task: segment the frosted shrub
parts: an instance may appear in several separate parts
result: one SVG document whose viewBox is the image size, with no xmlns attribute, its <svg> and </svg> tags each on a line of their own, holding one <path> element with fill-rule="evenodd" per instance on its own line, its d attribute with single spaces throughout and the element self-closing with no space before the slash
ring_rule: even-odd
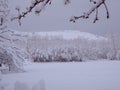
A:
<svg viewBox="0 0 120 90">
<path fill-rule="evenodd" d="M 18 72 L 25 71 L 23 69 L 23 65 L 25 61 L 27 61 L 28 58 L 26 57 L 28 57 L 26 53 L 24 52 L 25 51 L 18 48 L 14 45 L 13 46 L 9 45 L 4 44 L 6 43 L 1 43 L 0 46 L 0 64 L 2 68 L 3 66 L 6 67 L 3 71 L 2 69 L 3 73 L 14 72 Z"/>
<path fill-rule="evenodd" d="M 107 55 L 107 59 L 113 60 L 116 59 L 115 53 L 112 51 L 110 51 Z"/>
<path fill-rule="evenodd" d="M 91 40 L 79 37 L 80 38 L 70 39 L 64 39 L 61 37 L 58 38 L 57 36 L 52 37 L 52 38 L 49 36 L 35 36 L 28 39 L 28 48 L 31 56 L 34 62 L 55 62 L 53 61 L 62 62 L 66 62 L 79 61 L 90 60 L 107 59 L 114 59 L 113 56 L 116 57 L 112 52 L 111 48 L 109 44 L 108 40 L 105 39 L 101 40 Z M 119 56 L 118 54 L 117 58 Z"/>
<path fill-rule="evenodd" d="M 32 58 L 34 62 L 54 62 L 52 61 L 65 62 L 78 61 L 82 61 L 81 55 L 82 56 L 81 54 L 80 56 L 79 50 L 77 51 L 74 50 L 74 48 L 66 48 L 68 47 L 64 48 L 53 49 L 50 51 L 48 51 L 44 50 L 46 51 L 42 50 L 36 52 L 35 54 L 35 51 L 33 55 L 32 53 Z"/>
<path fill-rule="evenodd" d="M 118 60 L 120 60 L 120 49 L 117 53 L 116 58 Z"/>
</svg>

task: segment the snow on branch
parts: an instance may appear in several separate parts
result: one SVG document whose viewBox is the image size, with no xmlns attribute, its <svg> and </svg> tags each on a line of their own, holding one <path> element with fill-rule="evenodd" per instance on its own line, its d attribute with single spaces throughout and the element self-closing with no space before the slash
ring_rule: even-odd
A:
<svg viewBox="0 0 120 90">
<path fill-rule="evenodd" d="M 21 24 L 20 20 L 25 17 L 28 13 L 32 12 L 32 11 L 35 7 L 41 3 L 42 3 L 41 8 L 40 8 L 36 10 L 35 9 L 35 14 L 39 14 L 47 4 L 51 4 L 51 0 L 34 0 L 31 5 L 27 8 L 26 7 L 26 11 L 21 13 L 20 12 L 20 8 L 16 8 L 17 12 L 18 10 L 19 15 L 16 17 L 14 17 L 10 20 L 12 20 L 18 19 L 20 26 Z"/>
<path fill-rule="evenodd" d="M 90 0 L 90 3 L 91 1 L 94 5 L 89 11 L 84 13 L 83 15 L 79 16 L 73 16 L 70 20 L 70 22 L 74 22 L 75 24 L 76 20 L 77 20 L 81 18 L 84 19 L 88 19 L 91 14 L 95 11 L 96 11 L 96 13 L 93 23 L 95 23 L 98 19 L 98 8 L 102 5 L 104 5 L 106 10 L 107 18 L 108 20 L 109 16 L 109 12 L 107 6 L 105 2 L 105 0 L 93 1 L 95 0 Z"/>
</svg>

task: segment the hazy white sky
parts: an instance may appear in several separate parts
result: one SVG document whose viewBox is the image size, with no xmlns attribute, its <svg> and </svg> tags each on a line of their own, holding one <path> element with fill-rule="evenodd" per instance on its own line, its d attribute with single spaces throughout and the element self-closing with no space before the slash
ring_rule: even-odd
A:
<svg viewBox="0 0 120 90">
<path fill-rule="evenodd" d="M 106 2 L 108 6 L 110 14 L 110 19 L 107 20 L 105 11 L 104 6 L 100 8 L 99 12 L 99 16 L 100 20 L 96 23 L 95 24 L 91 23 L 93 22 L 94 15 L 93 14 L 89 20 L 78 20 L 75 24 L 70 22 L 69 23 L 69 18 L 74 15 L 81 15 L 84 13 L 82 12 L 88 11 L 91 6 L 89 0 L 70 0 L 73 2 L 69 5 L 65 6 L 63 4 L 63 0 L 52 0 L 52 5 L 48 6 L 39 16 L 34 15 L 34 12 L 33 12 L 27 16 L 27 17 L 22 20 L 22 26 L 19 26 L 17 22 L 17 21 L 10 23 L 9 27 L 17 30 L 24 31 L 28 31 L 26 32 L 33 31 L 38 31 L 62 30 L 78 30 L 86 32 L 89 32 L 101 35 L 106 35 L 107 33 L 111 31 L 118 34 L 119 32 L 120 34 L 120 22 L 119 18 L 120 14 L 119 10 L 120 8 L 120 0 L 106 0 Z M 32 0 L 10 0 L 10 8 L 12 9 L 11 14 L 11 16 L 14 16 L 16 11 L 15 10 L 14 8 L 17 6 L 21 7 L 21 10 L 25 10 L 26 6 L 31 4 L 29 2 Z"/>
</svg>

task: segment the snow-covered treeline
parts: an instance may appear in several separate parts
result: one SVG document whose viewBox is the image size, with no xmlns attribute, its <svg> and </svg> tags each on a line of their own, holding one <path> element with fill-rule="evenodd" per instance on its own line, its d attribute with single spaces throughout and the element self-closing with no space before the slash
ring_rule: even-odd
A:
<svg viewBox="0 0 120 90">
<path fill-rule="evenodd" d="M 39 35 L 34 35 L 27 39 L 26 46 L 27 50 L 31 57 L 34 62 L 52 62 L 57 61 L 62 62 L 79 61 L 90 60 L 107 59 L 112 59 L 110 60 L 116 59 L 120 60 L 120 50 L 118 47 L 115 52 L 115 50 L 112 44 L 111 45 L 111 40 L 105 38 L 103 39 L 89 39 L 81 37 L 70 39 L 65 39 L 61 36 L 51 36 L 47 35 L 43 36 Z"/>
</svg>

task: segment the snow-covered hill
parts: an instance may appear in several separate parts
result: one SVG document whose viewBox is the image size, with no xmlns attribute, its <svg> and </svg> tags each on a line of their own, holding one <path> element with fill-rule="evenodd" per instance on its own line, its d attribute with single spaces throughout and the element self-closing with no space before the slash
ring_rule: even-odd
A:
<svg viewBox="0 0 120 90">
<path fill-rule="evenodd" d="M 67 40 L 71 39 L 75 39 L 80 38 L 91 40 L 107 40 L 107 38 L 97 35 L 92 34 L 87 32 L 83 32 L 76 30 L 61 30 L 57 31 L 49 31 L 35 32 L 26 32 L 14 31 L 14 34 L 18 36 L 25 37 L 37 36 L 44 37 L 46 36 L 50 38 L 51 37 L 60 37 L 64 39 L 69 39 Z"/>
<path fill-rule="evenodd" d="M 32 33 L 32 35 L 36 36 L 34 35 L 46 36 L 50 37 L 53 36 L 62 37 L 64 39 L 71 39 L 82 38 L 92 40 L 106 40 L 106 38 L 101 36 L 95 35 L 90 33 L 77 31 L 78 30 L 66 30 L 62 31 L 52 31 L 42 32 L 38 32 Z"/>
</svg>

